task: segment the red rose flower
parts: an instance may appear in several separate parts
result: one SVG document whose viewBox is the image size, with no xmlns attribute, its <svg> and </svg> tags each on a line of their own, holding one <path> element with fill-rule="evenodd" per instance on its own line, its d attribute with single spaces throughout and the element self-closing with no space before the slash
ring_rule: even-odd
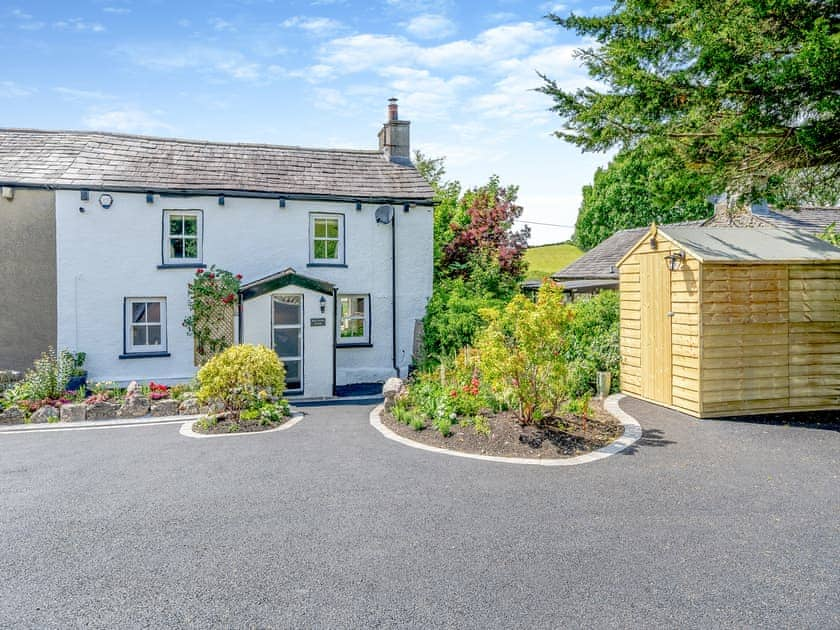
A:
<svg viewBox="0 0 840 630">
<path fill-rule="evenodd" d="M 243 277 L 242 274 L 236 274 L 235 278 L 238 280 L 242 280 Z"/>
<path fill-rule="evenodd" d="M 204 273 L 205 270 L 201 268 L 200 268 L 196 270 L 196 275 L 200 275 Z"/>
<path fill-rule="evenodd" d="M 208 277 L 209 279 L 213 279 L 215 278 L 215 274 L 214 273 L 210 273 L 209 275 L 208 273 Z"/>
</svg>

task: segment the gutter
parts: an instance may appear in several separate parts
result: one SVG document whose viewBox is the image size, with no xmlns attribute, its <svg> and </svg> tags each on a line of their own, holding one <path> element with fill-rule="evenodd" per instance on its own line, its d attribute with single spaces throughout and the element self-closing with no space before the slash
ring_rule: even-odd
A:
<svg viewBox="0 0 840 630">
<path fill-rule="evenodd" d="M 211 196 L 223 195 L 227 197 L 270 199 L 347 202 L 358 202 L 374 204 L 394 204 L 403 205 L 408 203 L 417 205 L 434 207 L 436 203 L 433 198 L 423 197 L 362 196 L 300 193 L 293 193 L 219 189 L 165 189 L 152 187 L 96 185 L 75 184 L 71 185 L 59 184 L 32 184 L 0 181 L 0 186 L 6 186 L 24 189 L 59 190 L 79 190 L 121 192 L 146 194 L 150 193 L 168 197 Z"/>
</svg>

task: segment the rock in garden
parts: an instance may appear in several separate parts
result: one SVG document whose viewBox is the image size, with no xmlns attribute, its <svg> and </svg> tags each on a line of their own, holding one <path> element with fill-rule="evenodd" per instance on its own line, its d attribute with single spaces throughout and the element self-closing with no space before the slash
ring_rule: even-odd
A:
<svg viewBox="0 0 840 630">
<path fill-rule="evenodd" d="M 385 409 L 388 410 L 393 406 L 396 396 L 401 392 L 403 386 L 403 382 L 400 378 L 394 377 L 390 377 L 385 383 L 383 387 L 383 396 L 385 400 Z"/>
<path fill-rule="evenodd" d="M 126 398 L 133 397 L 139 393 L 139 384 L 135 381 L 131 381 L 127 387 L 126 392 Z"/>
<path fill-rule="evenodd" d="M 178 408 L 178 413 L 182 415 L 196 415 L 200 413 L 200 406 L 196 397 L 192 396 L 189 396 L 182 399 Z"/>
<path fill-rule="evenodd" d="M 24 420 L 24 415 L 21 409 L 16 406 L 11 406 L 0 413 L 0 423 L 5 424 L 9 424 L 22 423 Z"/>
<path fill-rule="evenodd" d="M 30 417 L 30 423 L 43 423 L 59 420 L 59 412 L 56 408 L 46 405 L 34 411 Z"/>
<path fill-rule="evenodd" d="M 78 422 L 86 420 L 87 405 L 81 403 L 79 404 L 66 404 L 61 406 L 60 411 L 60 420 L 63 422 Z"/>
<path fill-rule="evenodd" d="M 99 420 L 116 418 L 121 405 L 116 403 L 104 402 L 96 402 L 96 403 L 89 405 L 86 412 L 87 420 Z"/>
<path fill-rule="evenodd" d="M 117 415 L 121 418 L 136 418 L 144 416 L 149 413 L 150 406 L 150 402 L 148 398 L 139 394 L 131 396 L 127 396 L 124 402 L 120 408 Z"/>
<path fill-rule="evenodd" d="M 151 404 L 151 415 L 155 417 L 171 416 L 179 414 L 179 402 L 171 399 L 163 399 L 158 401 L 153 401 Z"/>
<path fill-rule="evenodd" d="M 201 407 L 200 411 L 201 413 L 210 414 L 219 413 L 224 411 L 225 407 L 224 403 L 219 400 L 212 400 L 207 404 Z"/>
</svg>

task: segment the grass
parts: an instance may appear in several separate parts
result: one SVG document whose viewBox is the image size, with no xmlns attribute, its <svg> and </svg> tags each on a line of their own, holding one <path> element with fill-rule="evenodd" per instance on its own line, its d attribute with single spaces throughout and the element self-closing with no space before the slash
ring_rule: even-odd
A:
<svg viewBox="0 0 840 630">
<path fill-rule="evenodd" d="M 584 252 L 570 243 L 561 243 L 527 248 L 524 259 L 528 262 L 529 267 L 526 279 L 542 279 L 560 270 L 581 256 Z"/>
</svg>

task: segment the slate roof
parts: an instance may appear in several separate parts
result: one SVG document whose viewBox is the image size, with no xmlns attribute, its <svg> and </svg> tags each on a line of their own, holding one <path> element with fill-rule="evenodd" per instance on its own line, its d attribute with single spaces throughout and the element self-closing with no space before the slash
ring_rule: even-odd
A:
<svg viewBox="0 0 840 630">
<path fill-rule="evenodd" d="M 551 276 L 554 280 L 590 280 L 601 279 L 605 280 L 618 279 L 618 272 L 615 265 L 646 232 L 649 228 L 645 227 L 618 231 L 571 263 Z"/>
<path fill-rule="evenodd" d="M 802 230 L 810 233 L 819 234 L 834 222 L 840 230 L 840 207 L 826 207 L 804 206 L 799 208 L 786 210 L 772 209 L 765 214 L 758 215 L 763 219 L 775 227 L 781 228 Z"/>
<path fill-rule="evenodd" d="M 200 192 L 237 192 L 431 202 L 434 192 L 414 167 L 388 161 L 380 150 L 317 149 L 259 144 L 225 143 L 95 132 L 0 129 L 0 183 L 7 184 L 97 189 Z"/>
<path fill-rule="evenodd" d="M 802 231 L 774 228 L 703 227 L 697 226 L 661 226 L 658 231 L 683 247 L 696 257 L 705 262 L 765 262 L 770 263 L 802 261 L 807 262 L 825 261 L 840 262 L 840 248 L 835 247 L 813 235 Z"/>
</svg>

